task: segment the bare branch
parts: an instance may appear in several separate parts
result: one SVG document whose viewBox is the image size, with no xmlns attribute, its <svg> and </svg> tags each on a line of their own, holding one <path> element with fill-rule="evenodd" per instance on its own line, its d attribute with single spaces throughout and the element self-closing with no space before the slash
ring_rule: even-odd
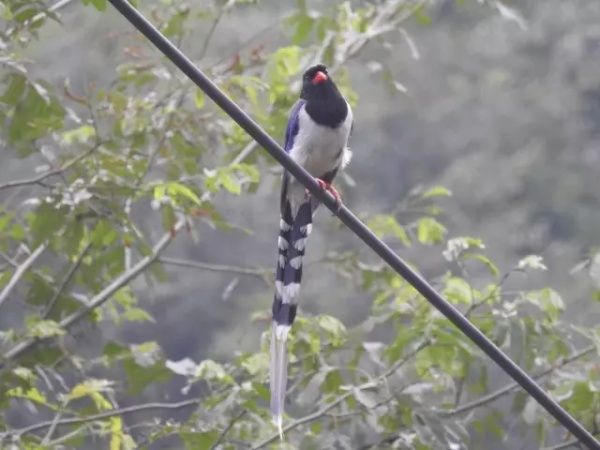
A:
<svg viewBox="0 0 600 450">
<path fill-rule="evenodd" d="M 225 11 L 222 9 L 218 14 L 213 21 L 204 41 L 200 54 L 199 58 L 201 61 L 205 57 L 209 47 L 210 43 L 218 25 Z"/>
<path fill-rule="evenodd" d="M 55 448 L 55 446 L 75 437 L 76 436 L 81 433 L 84 428 L 86 428 L 86 424 L 85 426 L 80 427 L 75 430 L 68 433 L 67 434 L 55 439 L 55 440 L 48 442 L 46 447 L 44 448 Z"/>
<path fill-rule="evenodd" d="M 42 315 L 44 319 L 48 317 L 54 305 L 65 290 L 67 286 L 70 282 L 79 268 L 85 256 L 91 247 L 91 243 L 88 243 L 84 248 L 74 263 L 51 299 Z"/>
<path fill-rule="evenodd" d="M 33 252 L 29 256 L 23 263 L 18 266 L 12 277 L 8 283 L 4 288 L 0 294 L 0 307 L 7 300 L 10 293 L 25 273 L 46 248 L 48 244 L 42 244 Z"/>
<path fill-rule="evenodd" d="M 85 417 L 79 417 L 67 418 L 56 421 L 52 420 L 42 422 L 17 430 L 0 433 L 0 437 L 12 435 L 15 436 L 20 436 L 33 433 L 39 430 L 51 427 L 56 423 L 59 426 L 83 424 L 118 416 L 134 413 L 147 410 L 178 410 L 196 405 L 201 401 L 201 397 L 174 403 L 160 403 L 156 402 L 132 406 L 111 410 Z"/>
<path fill-rule="evenodd" d="M 47 432 L 41 442 L 42 447 L 43 446 L 48 445 L 48 444 L 57 428 L 60 420 L 62 417 L 62 413 L 58 412 L 55 416 Z"/>
<path fill-rule="evenodd" d="M 238 414 L 233 417 L 227 426 L 221 433 L 218 438 L 213 445 L 212 445 L 210 450 L 215 450 L 220 447 L 221 442 L 222 442 L 226 435 L 237 422 L 245 415 L 246 415 L 247 411 L 246 409 L 242 409 Z"/>
<path fill-rule="evenodd" d="M 163 235 L 154 247 L 152 253 L 142 259 L 134 266 L 130 269 L 124 272 L 116 279 L 90 300 L 88 304 L 63 320 L 59 324 L 60 327 L 66 329 L 71 327 L 96 309 L 104 304 L 112 295 L 139 275 L 158 259 L 159 256 L 172 240 L 172 236 L 178 232 L 185 224 L 185 220 L 180 220 L 175 225 L 172 230 Z M 0 369 L 4 367 L 6 363 L 19 357 L 40 343 L 53 338 L 49 338 L 33 339 L 28 339 L 15 346 L 4 355 L 0 364 Z"/>
<path fill-rule="evenodd" d="M 165 264 L 183 267 L 192 268 L 216 272 L 225 272 L 259 277 L 268 284 L 269 284 L 266 278 L 270 274 L 270 270 L 263 268 L 258 268 L 244 267 L 225 265 L 214 264 L 189 260 L 164 257 L 158 258 L 158 262 Z"/>
<path fill-rule="evenodd" d="M 60 175 L 77 163 L 89 156 L 99 147 L 104 143 L 102 142 L 96 144 L 86 152 L 85 152 L 66 163 L 61 167 L 44 173 L 30 179 L 8 182 L 0 185 L 0 190 L 11 188 L 38 184 L 42 184 L 43 181 L 50 177 Z"/>
<path fill-rule="evenodd" d="M 584 449 L 581 445 L 578 440 L 574 439 L 549 447 L 545 447 L 540 450 L 564 450 L 569 448 L 578 446 L 580 449 Z M 579 446 L 577 445 L 580 444 Z"/>
</svg>

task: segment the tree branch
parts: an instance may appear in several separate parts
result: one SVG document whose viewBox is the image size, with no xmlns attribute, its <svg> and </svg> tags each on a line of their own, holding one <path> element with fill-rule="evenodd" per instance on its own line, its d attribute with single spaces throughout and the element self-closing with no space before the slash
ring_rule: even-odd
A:
<svg viewBox="0 0 600 450">
<path fill-rule="evenodd" d="M 206 55 L 211 41 L 215 31 L 219 23 L 222 18 L 225 12 L 222 8 L 219 12 L 213 21 L 204 41 L 200 54 L 199 59 L 202 60 Z"/>
<path fill-rule="evenodd" d="M 237 422 L 247 413 L 247 409 L 242 409 L 237 415 L 233 417 L 225 429 L 221 433 L 218 438 L 211 447 L 211 450 L 215 450 L 220 447 L 221 442 L 222 442 L 226 435 Z"/>
<path fill-rule="evenodd" d="M 540 450 L 564 450 L 569 448 L 572 447 L 578 446 L 579 442 L 578 440 L 574 439 L 549 447 L 545 447 Z M 581 445 L 579 445 L 579 448 L 582 449 Z"/>
<path fill-rule="evenodd" d="M 4 432 L 0 433 L 0 438 L 4 436 L 20 436 L 33 433 L 39 430 L 51 427 L 55 424 L 59 426 L 82 424 L 88 423 L 113 417 L 120 416 L 147 410 L 176 410 L 189 407 L 199 403 L 203 399 L 199 398 L 195 398 L 174 403 L 162 403 L 156 402 L 132 406 L 106 411 L 93 415 L 85 417 L 79 417 L 67 418 L 56 421 L 52 420 L 42 422 L 17 430 Z"/>
<path fill-rule="evenodd" d="M 47 248 L 47 244 L 44 243 L 37 248 L 34 252 L 32 252 L 26 260 L 18 266 L 9 282 L 4 288 L 0 294 L 0 308 L 7 299 L 10 293 L 25 273 L 35 261 L 43 252 Z"/>
<path fill-rule="evenodd" d="M 164 257 L 158 258 L 158 262 L 165 264 L 183 267 L 192 268 L 216 272 L 224 272 L 231 273 L 254 276 L 260 278 L 268 284 L 269 284 L 266 278 L 270 273 L 270 271 L 264 268 L 255 268 L 224 265 L 214 264 L 189 260 Z"/>
<path fill-rule="evenodd" d="M 165 233 L 153 248 L 152 253 L 142 259 L 134 266 L 130 269 L 124 272 L 116 279 L 91 299 L 87 305 L 64 319 L 59 324 L 60 327 L 66 329 L 71 327 L 96 309 L 104 304 L 112 295 L 139 275 L 148 267 L 156 261 L 161 253 L 168 245 L 172 240 L 172 236 L 178 232 L 185 224 L 185 220 L 180 220 L 175 225 L 172 231 Z M 37 338 L 28 339 L 18 344 L 6 353 L 2 358 L 0 365 L 0 370 L 9 362 L 24 354 L 40 343 L 52 339 L 52 337 L 46 338 Z"/>
<path fill-rule="evenodd" d="M 43 320 L 47 318 L 55 304 L 65 290 L 67 286 L 70 282 L 79 268 L 85 256 L 91 247 L 91 243 L 88 243 L 80 253 L 78 257 L 63 280 L 61 284 L 56 291 L 54 295 L 48 304 L 42 316 Z"/>
<path fill-rule="evenodd" d="M 30 185 L 41 184 L 46 179 L 50 177 L 60 175 L 74 165 L 92 154 L 95 150 L 101 146 L 104 142 L 99 142 L 86 152 L 85 152 L 66 163 L 61 167 L 44 173 L 30 179 L 8 182 L 0 185 L 0 190 L 17 187 Z"/>
</svg>

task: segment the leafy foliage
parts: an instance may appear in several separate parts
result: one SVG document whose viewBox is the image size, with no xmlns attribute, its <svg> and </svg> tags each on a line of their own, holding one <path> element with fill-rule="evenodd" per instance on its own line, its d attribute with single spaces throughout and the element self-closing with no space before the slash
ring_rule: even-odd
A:
<svg viewBox="0 0 600 450">
<path fill-rule="evenodd" d="M 521 392 L 513 396 L 510 411 L 494 402 L 516 391 L 516 386 L 492 387 L 488 382 L 489 362 L 477 348 L 397 274 L 356 252 L 335 253 L 319 263 L 339 272 L 372 301 L 370 315 L 350 327 L 332 316 L 301 314 L 290 338 L 290 415 L 286 423 L 286 441 L 280 442 L 268 414 L 268 332 L 256 352 L 239 352 L 225 360 L 168 360 L 157 341 L 120 342 L 100 336 L 88 347 L 77 341 L 98 331 L 160 321 L 141 306 L 131 282 L 142 273 L 151 286 L 167 280 L 162 253 L 179 234 L 193 234 L 206 227 L 240 231 L 220 209 L 220 200 L 229 196 L 249 196 L 259 187 L 265 162 L 253 150 L 253 141 L 167 64 L 140 47 L 127 44 L 129 59 L 117 68 L 113 82 L 74 93 L 67 80 L 61 87 L 32 76 L 19 51 L 33 41 L 40 26 L 59 17 L 41 1 L 1 3 L 3 26 L 0 45 L 2 143 L 28 162 L 44 161 L 30 179 L 0 184 L 0 194 L 26 189 L 26 198 L 7 195 L 0 213 L 0 308 L 10 312 L 11 323 L 0 317 L 0 443 L 17 448 L 83 448 L 95 441 L 113 450 L 173 442 L 191 449 L 268 448 L 466 448 L 479 446 L 491 435 L 500 442 L 508 437 L 502 421 L 517 416 L 515 428 L 534 427 L 541 446 L 545 444 L 555 423 Z M 504 351 L 543 381 L 552 394 L 586 427 L 597 430 L 598 370 L 590 357 L 600 346 L 599 330 L 578 329 L 560 320 L 567 303 L 551 288 L 513 290 L 505 285 L 515 277 L 546 269 L 539 255 L 530 255 L 505 272 L 486 256 L 482 240 L 452 235 L 441 219 L 440 200 L 451 192 L 439 186 L 415 189 L 394 211 L 369 216 L 368 224 L 391 245 L 432 249 L 445 257 L 446 270 L 435 280 L 436 287 Z M 289 43 L 271 51 L 254 48 L 208 70 L 215 82 L 277 138 L 281 138 L 288 109 L 297 96 L 299 74 L 308 61 L 320 59 L 329 65 L 352 104 L 358 101 L 343 66 L 369 44 L 385 46 L 386 36 L 412 17 L 425 26 L 431 23 L 423 2 L 389 1 L 353 6 L 346 2 L 315 12 L 301 0 L 282 24 L 289 32 Z M 216 2 L 198 9 L 170 0 L 149 11 L 157 27 L 172 39 L 188 38 L 198 21 L 215 26 L 228 15 L 249 7 L 246 1 Z M 176 385 L 185 399 L 169 403 L 143 403 L 149 390 L 163 388 L 167 382 Z M 395 91 L 404 91 L 389 67 L 375 61 L 370 67 Z M 521 17 L 502 2 L 489 2 L 504 16 L 515 21 Z M 84 1 L 103 12 L 108 4 L 103 0 Z M 150 206 L 151 213 L 143 221 L 134 211 Z M 160 234 L 145 222 L 149 216 L 161 224 Z M 176 419 L 163 413 L 187 410 Z M 267 311 L 256 311 L 256 320 L 269 315 Z M 210 32 L 203 48 L 210 46 Z"/>
</svg>

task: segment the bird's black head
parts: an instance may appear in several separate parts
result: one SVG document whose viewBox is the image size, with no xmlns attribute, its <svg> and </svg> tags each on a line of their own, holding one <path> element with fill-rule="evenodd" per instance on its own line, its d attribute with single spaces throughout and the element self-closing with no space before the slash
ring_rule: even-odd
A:
<svg viewBox="0 0 600 450">
<path fill-rule="evenodd" d="M 308 101 L 323 99 L 330 97 L 340 96 L 338 89 L 330 76 L 325 65 L 321 64 L 317 64 L 307 69 L 303 75 L 303 83 L 300 97 Z"/>
<path fill-rule="evenodd" d="M 317 123 L 335 128 L 343 122 L 346 117 L 348 109 L 347 104 L 329 74 L 326 67 L 322 64 L 318 64 L 307 69 L 303 75 L 303 83 L 300 98 L 306 101 L 306 110 L 313 120 Z"/>
</svg>

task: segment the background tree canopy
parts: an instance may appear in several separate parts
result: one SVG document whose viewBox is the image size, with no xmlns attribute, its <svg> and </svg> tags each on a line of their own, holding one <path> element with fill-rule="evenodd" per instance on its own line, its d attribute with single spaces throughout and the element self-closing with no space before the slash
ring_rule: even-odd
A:
<svg viewBox="0 0 600 450">
<path fill-rule="evenodd" d="M 61 1 L 51 6 L 36 0 L 0 0 L 0 353 L 0 446 L 11 449 L 110 448 L 273 449 L 562 449 L 576 446 L 572 438 L 452 325 L 329 214 L 320 213 L 310 242 L 299 317 L 290 340 L 291 363 L 285 440 L 280 442 L 268 410 L 268 344 L 276 246 L 280 168 L 104 0 Z M 355 109 L 354 160 L 338 182 L 347 204 L 513 359 L 536 378 L 582 424 L 599 437 L 600 375 L 596 302 L 600 299 L 600 258 L 594 249 L 598 242 L 600 171 L 600 3 L 596 1 L 386 0 L 368 2 L 219 0 L 198 2 L 140 2 L 139 9 L 265 129 L 281 142 L 288 110 L 297 97 L 302 69 L 316 61 L 325 62 Z"/>
</svg>

